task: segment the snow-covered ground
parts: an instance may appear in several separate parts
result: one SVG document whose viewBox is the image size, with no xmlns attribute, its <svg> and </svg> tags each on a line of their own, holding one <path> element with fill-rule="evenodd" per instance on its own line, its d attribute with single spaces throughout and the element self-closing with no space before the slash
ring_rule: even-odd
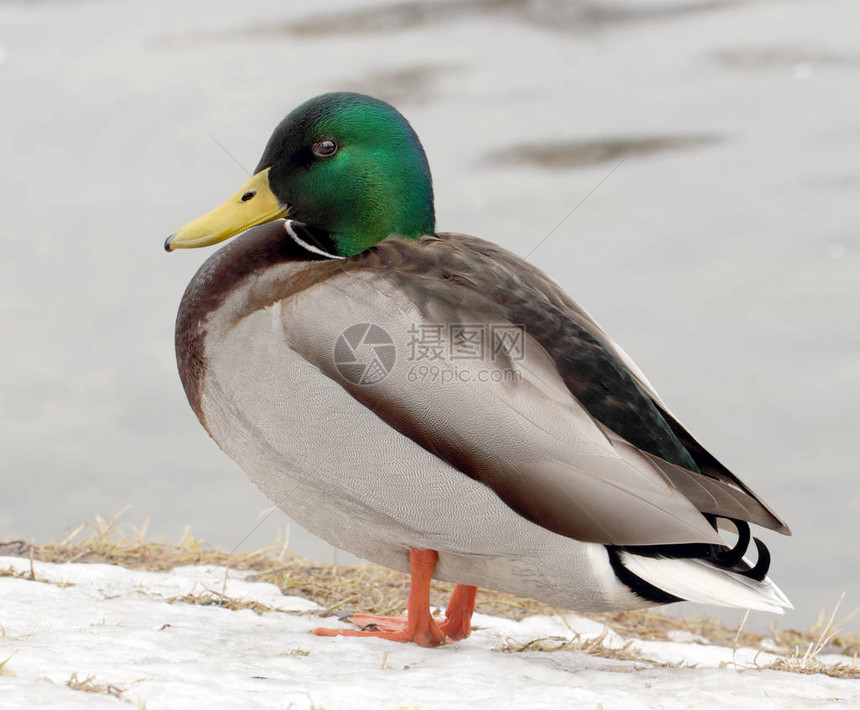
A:
<svg viewBox="0 0 860 710">
<path fill-rule="evenodd" d="M 860 685 L 854 680 L 759 669 L 777 657 L 759 650 L 710 645 L 679 631 L 675 642 L 628 640 L 590 620 L 577 616 L 531 617 L 519 622 L 478 614 L 473 635 L 466 640 L 437 650 L 364 638 L 320 638 L 309 633 L 313 627 L 340 625 L 336 617 L 321 617 L 322 608 L 303 598 L 283 595 L 275 585 L 247 580 L 248 573 L 216 567 L 180 567 L 167 572 L 147 572 L 103 564 L 67 564 L 33 563 L 36 582 L 30 579 L 30 560 L 0 556 L 0 628 L 0 708 L 121 708 L 124 704 L 149 710 L 271 707 L 300 709 L 469 708 L 755 708 L 860 707 Z M 566 640 L 600 638 L 608 649 L 622 649 L 619 660 L 571 650 L 519 650 L 537 639 L 552 649 Z M 177 601 L 188 594 L 203 597 L 220 594 L 235 600 L 256 602 L 270 609 L 259 614 L 250 608 L 237 610 Z M 845 663 L 845 657 L 824 657 L 824 662 Z M 82 684 L 95 692 L 71 688 Z"/>
</svg>

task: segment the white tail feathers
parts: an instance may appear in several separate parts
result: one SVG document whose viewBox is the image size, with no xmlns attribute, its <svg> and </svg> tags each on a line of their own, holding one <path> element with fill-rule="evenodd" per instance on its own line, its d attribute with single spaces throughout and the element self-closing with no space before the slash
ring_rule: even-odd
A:
<svg viewBox="0 0 860 710">
<path fill-rule="evenodd" d="M 760 582 L 740 574 L 717 567 L 702 559 L 645 557 L 624 551 L 620 555 L 620 562 L 634 574 L 657 588 L 682 599 L 695 602 L 771 612 L 783 615 L 785 609 L 794 609 L 782 591 L 767 577 Z"/>
</svg>

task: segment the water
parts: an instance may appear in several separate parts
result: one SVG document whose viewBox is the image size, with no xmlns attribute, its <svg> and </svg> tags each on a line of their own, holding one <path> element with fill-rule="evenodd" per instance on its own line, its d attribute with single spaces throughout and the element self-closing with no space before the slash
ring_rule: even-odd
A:
<svg viewBox="0 0 860 710">
<path fill-rule="evenodd" d="M 426 2 L 365 6 L 353 0 L 306 5 L 276 1 L 211 8 L 204 3 L 128 2 L 0 2 L 0 241 L 2 480 L 0 537 L 53 538 L 93 516 L 132 507 L 122 518 L 133 525 L 150 518 L 153 536 L 177 540 L 184 529 L 222 546 L 267 544 L 287 523 L 280 511 L 258 520 L 271 505 L 207 437 L 186 404 L 175 369 L 171 332 L 178 300 L 205 252 L 165 255 L 160 244 L 173 229 L 224 200 L 247 176 L 274 125 L 291 107 L 322 91 L 350 88 L 396 102 L 421 135 L 434 171 L 439 228 L 490 238 L 549 271 L 631 353 L 682 421 L 791 524 L 793 538 L 763 533 L 774 555 L 773 574 L 798 608 L 783 624 L 803 627 L 846 590 L 846 610 L 860 604 L 858 461 L 853 449 L 860 419 L 860 216 L 855 208 L 860 179 L 860 55 L 855 46 L 860 6 L 851 2 L 788 3 Z M 301 554 L 330 562 L 335 551 L 291 525 L 291 547 Z M 629 149 L 648 137 L 640 150 L 612 172 Z"/>
</svg>

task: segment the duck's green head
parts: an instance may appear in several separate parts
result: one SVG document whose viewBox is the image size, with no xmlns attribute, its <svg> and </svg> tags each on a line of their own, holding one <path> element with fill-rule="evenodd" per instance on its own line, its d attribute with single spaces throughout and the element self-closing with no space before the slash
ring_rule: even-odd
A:
<svg viewBox="0 0 860 710">
<path fill-rule="evenodd" d="M 311 99 L 288 114 L 273 132 L 253 176 L 222 206 L 182 227 L 164 243 L 167 250 L 206 246 L 220 242 L 249 228 L 285 216 L 326 232 L 338 255 L 351 257 L 393 234 L 411 238 L 433 233 L 435 226 L 432 186 L 428 163 L 419 139 L 407 121 L 395 108 L 380 100 L 356 93 L 329 93 Z"/>
</svg>

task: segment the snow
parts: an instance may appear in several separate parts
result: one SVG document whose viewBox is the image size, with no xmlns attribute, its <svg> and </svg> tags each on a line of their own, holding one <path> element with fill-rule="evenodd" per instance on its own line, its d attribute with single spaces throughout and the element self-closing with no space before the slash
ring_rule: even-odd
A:
<svg viewBox="0 0 860 710">
<path fill-rule="evenodd" d="M 860 686 L 852 680 L 757 669 L 777 657 L 754 649 L 713 646 L 687 632 L 676 631 L 671 642 L 628 640 L 592 621 L 575 615 L 532 617 L 517 621 L 476 614 L 471 638 L 436 650 L 366 638 L 322 638 L 308 633 L 315 627 L 343 624 L 334 617 L 321 617 L 322 607 L 299 597 L 285 596 L 272 584 L 250 581 L 249 574 L 212 566 L 176 568 L 168 572 L 148 572 L 101 564 L 33 564 L 37 582 L 29 579 L 30 560 L 0 556 L 0 569 L 25 575 L 0 577 L 0 665 L 0 708 L 118 708 L 129 705 L 149 710 L 272 707 L 301 709 L 468 708 L 745 708 L 768 709 L 823 707 L 839 700 L 838 708 L 860 707 Z M 605 646 L 640 650 L 637 660 L 602 658 L 571 650 L 502 652 L 538 639 L 550 639 L 553 647 L 578 634 L 581 640 L 605 636 Z M 258 602 L 273 609 L 262 613 L 177 602 L 176 597 L 220 592 L 233 599 Z M 66 684 L 72 675 L 123 690 L 120 697 L 74 690 Z M 826 662 L 846 661 L 844 657 L 823 657 Z"/>
</svg>

